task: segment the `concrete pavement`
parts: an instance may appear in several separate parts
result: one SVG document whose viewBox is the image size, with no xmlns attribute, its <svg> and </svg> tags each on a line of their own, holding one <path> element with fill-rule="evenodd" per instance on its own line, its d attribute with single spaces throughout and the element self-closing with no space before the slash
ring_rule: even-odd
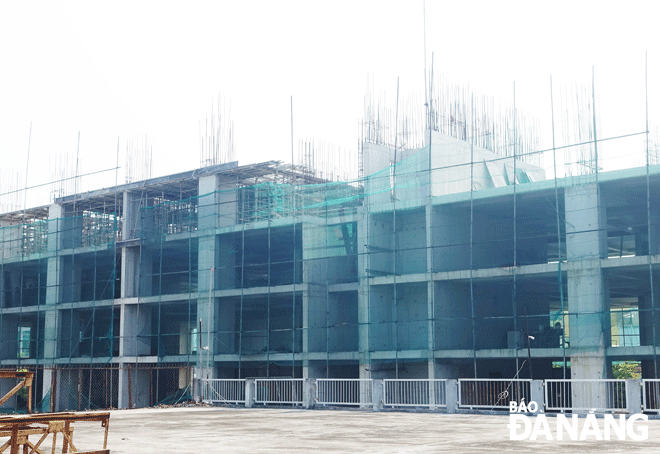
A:
<svg viewBox="0 0 660 454">
<path fill-rule="evenodd" d="M 660 420 L 647 421 L 649 438 L 645 441 L 623 440 L 599 441 L 592 437 L 584 441 L 548 441 L 542 436 L 536 441 L 511 441 L 509 435 L 509 415 L 480 415 L 398 412 L 383 412 L 332 410 L 312 410 L 260 408 L 252 409 L 211 407 L 123 410 L 111 412 L 108 447 L 112 454 L 223 453 L 290 453 L 317 452 L 340 453 L 433 453 L 534 452 L 573 453 L 577 452 L 656 453 L 660 451 Z M 76 428 L 74 439 L 78 448 L 92 449 L 100 447 L 100 427 L 87 431 L 80 423 Z M 555 434 L 556 418 L 548 417 L 549 426 Z"/>
</svg>

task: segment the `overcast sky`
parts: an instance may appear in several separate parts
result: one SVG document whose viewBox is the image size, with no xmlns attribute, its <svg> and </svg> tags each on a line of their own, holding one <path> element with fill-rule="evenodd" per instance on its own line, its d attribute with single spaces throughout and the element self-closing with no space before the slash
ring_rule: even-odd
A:
<svg viewBox="0 0 660 454">
<path fill-rule="evenodd" d="M 56 178 L 53 164 L 68 154 L 72 168 L 80 131 L 80 174 L 114 168 L 119 137 L 122 167 L 127 138 L 146 136 L 153 149 L 153 176 L 162 175 L 199 167 L 199 123 L 211 114 L 213 97 L 220 93 L 231 110 L 238 161 L 243 164 L 274 159 L 291 161 L 290 96 L 293 100 L 295 142 L 302 138 L 325 141 L 343 149 L 357 150 L 358 126 L 368 79 L 394 104 L 398 76 L 402 95 L 424 93 L 423 0 L 395 1 L 115 1 L 111 2 L 15 1 L 0 1 L 0 155 L 2 162 L 0 193 L 10 189 L 13 179 L 23 179 L 28 165 L 28 187 Z M 549 75 L 557 88 L 572 84 L 591 85 L 592 64 L 595 68 L 599 115 L 605 136 L 644 131 L 644 57 L 648 50 L 650 119 L 660 108 L 660 42 L 657 25 L 660 9 L 658 2 L 560 1 L 426 1 L 426 43 L 428 67 L 433 53 L 435 70 L 448 78 L 511 103 L 515 80 L 517 106 L 549 125 L 550 117 Z M 112 170 L 84 180 L 82 189 L 111 185 L 125 174 L 123 168 L 117 175 Z M 28 206 L 49 203 L 50 187 L 28 191 Z M 30 122 L 32 126 L 29 163 L 27 159 Z"/>
</svg>

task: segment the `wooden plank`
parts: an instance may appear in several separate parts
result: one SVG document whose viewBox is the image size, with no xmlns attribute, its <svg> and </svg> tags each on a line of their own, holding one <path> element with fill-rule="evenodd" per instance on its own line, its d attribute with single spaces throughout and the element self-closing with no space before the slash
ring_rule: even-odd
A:
<svg viewBox="0 0 660 454">
<path fill-rule="evenodd" d="M 23 446 L 23 453 L 44 454 L 39 448 L 47 436 L 52 434 L 52 454 L 56 453 L 57 435 L 61 433 L 63 438 L 62 447 L 62 453 L 74 452 L 82 454 L 103 454 L 111 452 L 107 449 L 107 438 L 110 412 L 71 412 L 69 413 L 54 413 L 31 415 L 15 415 L 0 417 L 0 436 L 9 436 L 10 438 L 0 449 L 0 454 L 11 448 L 10 454 L 19 454 L 19 447 Z M 72 440 L 74 429 L 71 425 L 78 421 L 96 421 L 101 422 L 101 426 L 105 428 L 103 442 L 103 450 L 78 451 Z M 29 435 L 40 435 L 41 437 L 35 446 L 29 440 Z M 47 427 L 31 426 L 31 424 L 47 424 Z"/>
<path fill-rule="evenodd" d="M 21 389 L 25 384 L 25 380 L 24 380 L 19 383 L 0 399 L 0 405 L 2 405 Z"/>
<path fill-rule="evenodd" d="M 0 370 L 0 378 L 23 378 L 23 380 L 4 396 L 0 400 L 0 406 L 4 403 L 23 387 L 27 387 L 28 391 L 28 398 L 27 405 L 29 413 L 32 413 L 32 389 L 34 376 L 34 372 L 22 371 L 16 371 Z"/>
<path fill-rule="evenodd" d="M 34 451 L 44 454 L 42 453 L 44 452 L 39 449 L 39 447 L 42 443 L 48 437 L 49 433 L 47 432 L 45 433 L 44 433 L 40 439 L 34 447 Z"/>
<path fill-rule="evenodd" d="M 0 370 L 0 378 L 25 378 L 29 376 L 34 376 L 33 372 L 25 371 L 4 370 Z"/>
<path fill-rule="evenodd" d="M 11 439 L 10 439 L 1 446 L 0 447 L 0 454 L 4 452 L 10 445 L 11 441 Z"/>
<path fill-rule="evenodd" d="M 43 413 L 27 415 L 18 415 L 4 416 L 0 417 L 0 427 L 6 424 L 12 425 L 10 424 L 18 423 L 26 425 L 34 423 L 47 423 L 53 421 L 103 421 L 108 420 L 110 416 L 110 412 L 103 412 L 97 411 L 95 412 L 74 412 L 52 413 Z"/>
<path fill-rule="evenodd" d="M 18 425 L 14 425 L 12 428 L 12 432 L 10 441 L 11 443 L 11 449 L 10 454 L 18 454 L 18 446 L 17 442 L 18 436 Z"/>
</svg>

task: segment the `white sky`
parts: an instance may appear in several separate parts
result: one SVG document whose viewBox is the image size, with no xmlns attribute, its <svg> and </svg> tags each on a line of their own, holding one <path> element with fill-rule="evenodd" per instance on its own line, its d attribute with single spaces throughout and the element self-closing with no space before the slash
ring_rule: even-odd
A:
<svg viewBox="0 0 660 454">
<path fill-rule="evenodd" d="M 81 173 L 115 167 L 118 136 L 122 154 L 128 138 L 146 134 L 153 149 L 153 177 L 199 167 L 199 122 L 211 114 L 211 99 L 220 93 L 231 105 L 237 155 L 241 164 L 277 159 L 291 161 L 290 99 L 293 95 L 295 141 L 305 138 L 325 141 L 355 151 L 367 79 L 395 102 L 397 76 L 401 81 L 401 93 L 423 93 L 424 71 L 422 0 L 398 1 L 126 1 L 98 2 L 8 1 L 0 1 L 0 146 L 1 172 L 0 192 L 10 190 L 7 175 L 25 175 L 29 130 L 32 121 L 28 186 L 51 181 L 56 155 L 75 156 L 79 130 Z M 605 136 L 644 131 L 644 54 L 648 50 L 650 119 L 660 108 L 660 44 L 657 25 L 660 9 L 659 2 L 567 1 L 426 1 L 427 59 L 429 67 L 433 51 L 435 69 L 447 77 L 510 103 L 515 80 L 517 105 L 550 126 L 549 76 L 554 76 L 556 97 L 562 84 L 591 85 L 591 65 L 595 65 L 597 105 Z M 84 179 L 83 190 L 115 184 L 115 171 Z M 28 191 L 28 206 L 49 203 L 49 187 Z"/>
</svg>

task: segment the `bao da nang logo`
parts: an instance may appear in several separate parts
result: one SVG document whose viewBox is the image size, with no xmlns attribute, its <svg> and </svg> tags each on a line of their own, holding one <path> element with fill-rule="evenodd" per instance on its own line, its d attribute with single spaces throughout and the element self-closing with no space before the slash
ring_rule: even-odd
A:
<svg viewBox="0 0 660 454">
<path fill-rule="evenodd" d="M 575 441 L 596 440 L 626 439 L 639 441 L 648 439 L 647 415 L 642 414 L 622 415 L 604 414 L 602 418 L 597 418 L 593 409 L 583 419 L 574 414 L 570 415 L 570 419 L 566 414 L 556 414 L 555 429 L 551 429 L 547 416 L 542 411 L 538 413 L 540 407 L 533 400 L 526 404 L 524 399 L 519 403 L 513 401 L 509 403 L 510 417 L 508 426 L 510 433 L 510 440 L 535 440 L 540 437 L 545 437 L 546 440 L 571 440 Z M 524 413 L 537 413 L 534 417 Z"/>
</svg>

